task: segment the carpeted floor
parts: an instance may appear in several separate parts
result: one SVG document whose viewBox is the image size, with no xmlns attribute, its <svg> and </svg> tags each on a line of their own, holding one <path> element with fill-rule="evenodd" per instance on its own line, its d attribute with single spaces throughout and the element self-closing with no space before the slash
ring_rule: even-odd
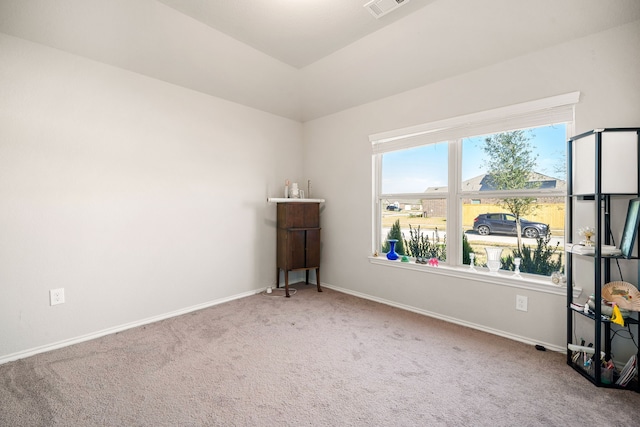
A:
<svg viewBox="0 0 640 427">
<path fill-rule="evenodd" d="M 313 286 L 297 284 L 298 293 L 289 299 L 261 294 L 0 366 L 0 426 L 464 426 L 635 426 L 640 424 L 640 394 L 629 391 L 596 388 L 567 366 L 563 354 L 538 351 L 527 345 L 326 289 L 318 294 Z"/>
</svg>

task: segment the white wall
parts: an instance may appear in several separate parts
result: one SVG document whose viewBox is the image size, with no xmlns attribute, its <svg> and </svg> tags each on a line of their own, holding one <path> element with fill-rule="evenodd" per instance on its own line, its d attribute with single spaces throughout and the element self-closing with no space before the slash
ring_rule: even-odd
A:
<svg viewBox="0 0 640 427">
<path fill-rule="evenodd" d="M 574 91 L 581 91 L 581 100 L 576 110 L 576 131 L 581 132 L 597 127 L 640 126 L 640 58 L 636 53 L 640 40 L 640 21 L 481 69 L 319 119 L 305 123 L 305 170 L 322 194 L 329 195 L 323 219 L 323 283 L 439 315 L 524 340 L 564 348 L 566 332 L 565 296 L 494 285 L 468 280 L 369 264 L 367 257 L 371 254 L 372 229 L 372 172 L 371 149 L 367 135 Z M 528 296 L 528 312 L 515 312 L 515 294 Z"/>
<path fill-rule="evenodd" d="M 9 36 L 0 34 L 0 297 L 0 359 L 40 347 L 190 307 L 254 291 L 275 281 L 275 206 L 266 204 L 266 196 L 280 196 L 285 179 L 302 180 L 302 129 L 300 123 Z M 49 307 L 48 289 L 65 288 L 66 304 Z"/>
</svg>

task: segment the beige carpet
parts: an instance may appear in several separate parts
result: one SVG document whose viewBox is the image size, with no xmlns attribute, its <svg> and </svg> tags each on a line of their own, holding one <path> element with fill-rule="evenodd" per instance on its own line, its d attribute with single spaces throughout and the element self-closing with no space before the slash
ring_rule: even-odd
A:
<svg viewBox="0 0 640 427">
<path fill-rule="evenodd" d="M 0 426 L 444 426 L 635 426 L 640 424 L 640 395 L 630 391 L 595 388 L 566 365 L 563 354 L 537 351 L 533 347 L 326 289 L 318 294 L 313 286 L 297 284 L 298 293 L 289 299 L 260 294 L 153 324 L 0 366 Z"/>
</svg>

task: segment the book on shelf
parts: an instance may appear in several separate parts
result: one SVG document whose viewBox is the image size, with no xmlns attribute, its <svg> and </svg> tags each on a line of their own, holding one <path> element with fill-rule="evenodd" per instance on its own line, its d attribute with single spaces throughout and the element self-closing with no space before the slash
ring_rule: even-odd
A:
<svg viewBox="0 0 640 427">
<path fill-rule="evenodd" d="M 625 387 L 635 376 L 637 372 L 637 356 L 633 354 L 621 372 L 616 384 Z"/>
</svg>

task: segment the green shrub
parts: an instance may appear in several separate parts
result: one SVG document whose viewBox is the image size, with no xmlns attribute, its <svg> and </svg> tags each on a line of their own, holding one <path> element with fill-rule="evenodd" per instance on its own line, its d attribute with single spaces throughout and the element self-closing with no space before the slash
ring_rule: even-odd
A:
<svg viewBox="0 0 640 427">
<path fill-rule="evenodd" d="M 562 252 L 559 248 L 559 242 L 554 246 L 549 244 L 552 235 L 549 231 L 545 236 L 539 236 L 536 240 L 537 242 L 535 247 L 523 245 L 522 250 L 514 249 L 513 254 L 502 259 L 503 265 L 505 270 L 516 270 L 512 260 L 517 257 L 521 257 L 520 272 L 549 276 L 554 272 L 562 271 Z"/>
<path fill-rule="evenodd" d="M 473 252 L 474 252 L 470 243 L 469 242 L 467 237 L 465 233 L 463 233 L 462 238 L 462 245 L 463 253 L 462 264 L 466 265 L 470 263 L 470 259 L 469 254 Z"/>
<path fill-rule="evenodd" d="M 388 253 L 390 249 L 390 246 L 388 242 L 389 239 L 394 239 L 398 240 L 395 247 L 395 252 L 400 255 L 406 255 L 406 254 L 403 242 L 403 236 L 401 231 L 400 222 L 399 218 L 392 226 L 388 234 L 387 233 L 387 238 L 383 243 L 382 248 L 382 252 Z"/>
</svg>

